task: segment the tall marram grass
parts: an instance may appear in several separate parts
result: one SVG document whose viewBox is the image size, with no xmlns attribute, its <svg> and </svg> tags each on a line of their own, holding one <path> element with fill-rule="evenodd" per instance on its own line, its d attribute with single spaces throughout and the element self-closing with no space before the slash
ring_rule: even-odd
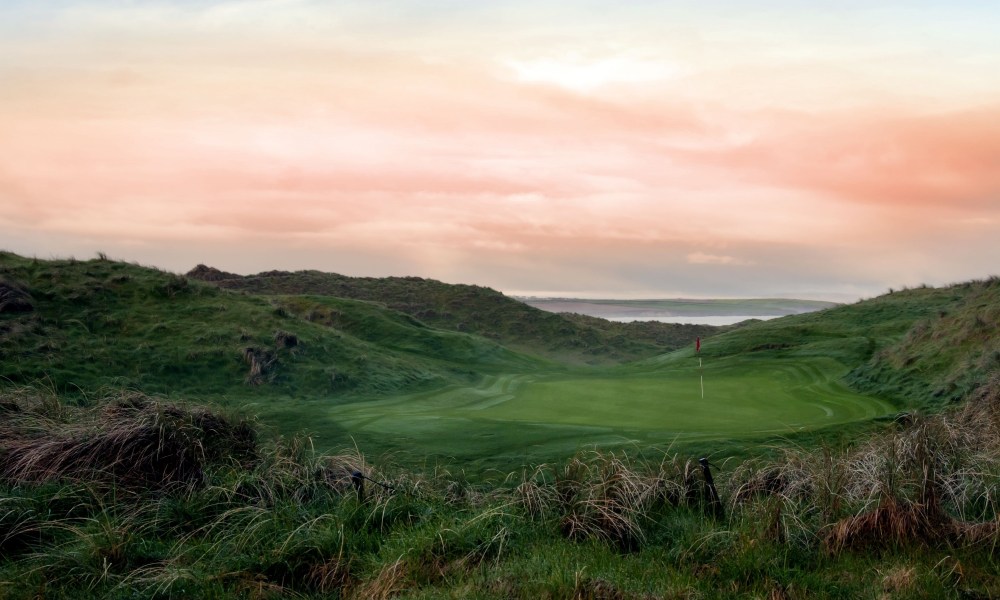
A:
<svg viewBox="0 0 1000 600">
<path fill-rule="evenodd" d="M 643 462 L 637 464 L 625 455 L 589 451 L 580 454 L 559 465 L 542 465 L 525 475 L 514 490 L 515 500 L 529 517 L 536 519 L 557 519 L 562 534 L 573 540 L 592 539 L 607 543 L 623 550 L 636 549 L 644 542 L 644 521 L 651 519 L 651 513 L 665 506 L 678 506 L 691 503 L 692 497 L 691 463 L 682 464 L 676 457 L 665 457 L 658 463 Z"/>
<path fill-rule="evenodd" d="M 933 417 L 905 419 L 849 448 L 784 448 L 775 459 L 750 461 L 715 473 L 727 510 L 721 519 L 706 506 L 701 472 L 690 458 L 665 454 L 652 459 L 589 450 L 559 463 L 537 465 L 490 483 L 472 484 L 445 470 L 425 474 L 372 463 L 356 450 L 334 455 L 316 453 L 306 437 L 260 441 L 251 422 L 132 393 L 117 393 L 96 400 L 91 408 L 71 408 L 37 389 L 13 389 L 0 394 L 0 598 L 66 597 L 81 598 L 318 598 L 483 597 L 490 598 L 833 597 L 880 588 L 894 597 L 989 595 L 999 593 L 997 506 L 1000 477 L 1000 415 L 995 384 L 964 409 Z M 836 575 L 843 570 L 858 571 L 853 584 Z M 355 472 L 366 476 L 363 494 L 357 493 Z"/>
<path fill-rule="evenodd" d="M 996 378 L 961 409 L 929 417 L 902 415 L 891 430 L 873 435 L 851 447 L 837 451 L 786 447 L 778 459 L 743 463 L 731 477 L 734 508 L 762 501 L 770 502 L 779 518 L 782 540 L 793 531 L 821 542 L 829 552 L 839 552 L 849 548 L 918 545 L 926 546 L 984 544 L 995 550 L 1000 509 L 1000 405 Z"/>
<path fill-rule="evenodd" d="M 156 401 L 137 393 L 120 393 L 102 403 L 98 410 L 74 409 L 62 406 L 56 397 L 29 389 L 12 391 L 0 399 L 0 410 L 4 417 L 0 425 L 0 480 L 17 483 L 69 480 L 107 480 L 126 485 L 163 486 L 196 482 L 202 478 L 207 464 L 220 459 L 253 460 L 256 449 L 255 430 L 246 422 L 230 422 L 205 409 L 191 409 Z"/>
</svg>

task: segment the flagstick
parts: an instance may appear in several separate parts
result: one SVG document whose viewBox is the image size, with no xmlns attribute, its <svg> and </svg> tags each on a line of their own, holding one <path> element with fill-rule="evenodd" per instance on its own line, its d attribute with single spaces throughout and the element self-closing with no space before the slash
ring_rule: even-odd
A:
<svg viewBox="0 0 1000 600">
<path fill-rule="evenodd" d="M 700 356 L 699 357 L 699 364 L 700 376 L 701 394 L 701 398 L 704 399 L 704 386 L 703 381 L 702 360 Z"/>
</svg>

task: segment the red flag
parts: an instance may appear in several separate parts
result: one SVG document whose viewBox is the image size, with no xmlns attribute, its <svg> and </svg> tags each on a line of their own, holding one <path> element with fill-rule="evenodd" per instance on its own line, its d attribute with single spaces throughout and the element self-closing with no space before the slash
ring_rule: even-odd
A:
<svg viewBox="0 0 1000 600">
<path fill-rule="evenodd" d="M 696 353 L 699 353 L 700 351 L 701 342 L 700 341 L 700 337 L 696 337 Z"/>
</svg>

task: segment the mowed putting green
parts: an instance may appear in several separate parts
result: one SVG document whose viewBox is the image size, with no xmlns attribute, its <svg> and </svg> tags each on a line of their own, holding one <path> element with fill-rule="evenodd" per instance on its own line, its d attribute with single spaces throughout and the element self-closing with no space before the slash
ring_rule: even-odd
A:
<svg viewBox="0 0 1000 600">
<path fill-rule="evenodd" d="M 517 374 L 489 377 L 475 387 L 453 387 L 430 392 L 341 405 L 331 409 L 328 417 L 353 438 L 380 448 L 463 459 L 552 457 L 592 445 L 613 445 L 749 438 L 806 431 L 878 417 L 894 411 L 889 403 L 852 392 L 840 380 L 847 368 L 828 358 L 772 359 L 733 357 L 699 367 L 695 358 L 672 359 L 660 365 L 596 371 Z M 698 376 L 704 375 L 704 399 Z"/>
<path fill-rule="evenodd" d="M 490 417 L 505 420 L 606 426 L 619 428 L 668 431 L 681 435 L 713 435 L 729 437 L 734 435 L 785 432 L 805 427 L 818 427 L 873 418 L 893 410 L 888 403 L 854 393 L 838 381 L 845 369 L 834 360 L 815 358 L 803 360 L 728 359 L 700 368 L 693 364 L 618 376 L 565 377 L 539 381 L 525 387 L 512 398 L 489 409 Z"/>
</svg>

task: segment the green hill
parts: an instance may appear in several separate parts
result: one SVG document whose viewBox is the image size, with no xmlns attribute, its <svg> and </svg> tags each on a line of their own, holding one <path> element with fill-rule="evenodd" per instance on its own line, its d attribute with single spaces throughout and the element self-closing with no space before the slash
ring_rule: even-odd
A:
<svg viewBox="0 0 1000 600">
<path fill-rule="evenodd" d="M 664 328 L 661 341 L 581 316 L 538 320 L 490 290 L 400 278 L 362 282 L 383 300 L 339 297 L 318 285 L 292 288 L 305 280 L 334 281 L 338 276 L 286 274 L 258 280 L 260 294 L 117 261 L 34 260 L 0 252 L 0 407 L 0 598 L 615 598 L 990 598 L 1000 596 L 1000 444 L 1000 278 L 897 292 L 850 305 L 746 325 L 703 340 L 700 368 L 683 329 Z M 549 360 L 514 351 L 495 342 L 506 335 L 528 350 L 538 343 Z M 713 495 L 695 457 L 711 454 L 718 495 Z M 872 421 L 901 408 L 942 414 Z M 260 424 L 227 414 L 220 403 L 260 417 Z M 675 444 L 681 423 L 701 446 Z M 610 362 L 634 355 L 644 359 L 626 364 L 580 365 L 590 359 Z M 651 350 L 670 344 L 681 348 L 652 356 Z M 591 443 L 627 451 L 593 451 Z M 696 394 L 704 372 L 708 394 Z"/>
<path fill-rule="evenodd" d="M 615 323 L 581 315 L 546 313 L 484 287 L 448 284 L 419 278 L 356 278 L 317 272 L 271 272 L 244 277 L 200 266 L 184 277 L 136 265 L 98 259 L 43 261 L 2 252 L 0 259 L 0 341 L 2 376 L 14 382 L 49 380 L 59 389 L 93 389 L 102 385 L 134 386 L 151 392 L 226 394 L 248 383 L 268 383 L 289 393 L 385 392 L 473 381 L 482 374 L 529 371 L 546 363 L 511 349 L 574 363 L 647 358 L 689 345 L 693 337 L 723 332 L 704 345 L 703 356 L 820 356 L 837 360 L 853 369 L 847 379 L 858 391 L 889 397 L 902 404 L 929 406 L 963 398 L 988 379 L 999 363 L 997 328 L 1000 286 L 995 278 L 947 287 L 904 290 L 854 304 L 732 328 L 651 323 Z M 256 361 L 262 372 L 250 375 Z"/>
<path fill-rule="evenodd" d="M 875 298 L 816 312 L 749 324 L 744 328 L 712 338 L 703 345 L 702 353 L 706 358 L 753 355 L 776 358 L 821 356 L 835 359 L 852 368 L 844 380 L 857 391 L 886 398 L 903 407 L 934 409 L 968 398 L 988 382 L 1000 369 L 1000 278 L 992 277 L 939 288 L 925 286 L 892 292 Z"/>
<path fill-rule="evenodd" d="M 480 286 L 448 284 L 418 277 L 392 277 L 382 278 L 352 277 L 316 271 L 271 271 L 249 276 L 241 276 L 200 265 L 188 273 L 188 277 L 211 282 L 223 288 L 272 295 L 321 295 L 380 303 L 387 308 L 407 314 L 433 327 L 479 335 L 516 350 L 539 355 L 563 362 L 594 364 L 610 364 L 648 357 L 686 345 L 697 336 L 705 337 L 723 330 L 710 326 L 639 324 L 626 326 L 599 319 L 552 313 L 537 309 L 494 290 Z"/>
<path fill-rule="evenodd" d="M 867 362 L 853 371 L 847 379 L 855 388 L 870 393 L 906 400 L 916 405 L 928 407 L 939 406 L 944 403 L 957 403 L 974 396 L 981 396 L 989 385 L 995 385 L 1000 369 L 1000 277 L 987 280 L 968 282 L 940 290 L 920 289 L 894 293 L 882 298 L 882 302 L 917 303 L 933 299 L 934 311 L 924 313 L 903 336 L 882 348 Z"/>
<path fill-rule="evenodd" d="M 8 299 L 0 312 L 0 377 L 13 383 L 46 382 L 60 392 L 89 392 L 104 386 L 136 388 L 151 393 L 204 395 L 238 394 L 251 397 L 278 393 L 336 398 L 349 393 L 386 393 L 474 381 L 486 373 L 529 368 L 540 361 L 511 351 L 481 337 L 431 328 L 411 317 L 373 303 L 338 298 L 301 296 L 260 296 L 220 289 L 214 285 L 136 265 L 97 259 L 40 261 L 0 252 L 0 289 Z"/>
</svg>

